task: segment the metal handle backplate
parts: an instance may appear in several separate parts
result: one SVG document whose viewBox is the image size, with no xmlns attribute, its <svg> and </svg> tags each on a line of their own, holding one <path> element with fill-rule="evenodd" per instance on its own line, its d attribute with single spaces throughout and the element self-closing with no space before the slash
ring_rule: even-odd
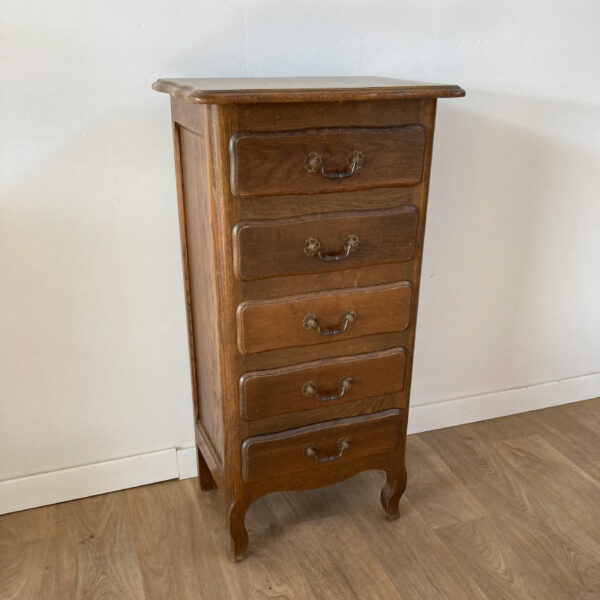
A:
<svg viewBox="0 0 600 600">
<path fill-rule="evenodd" d="M 313 457 L 316 461 L 321 463 L 336 460 L 342 457 L 344 451 L 350 448 L 350 441 L 348 438 L 343 438 L 338 442 L 337 446 L 338 450 L 337 454 L 328 456 L 318 456 L 318 450 L 316 445 L 310 445 L 304 448 L 304 452 L 305 456 L 309 457 Z"/>
<path fill-rule="evenodd" d="M 310 237 L 305 240 L 304 245 L 304 253 L 309 256 L 317 256 L 320 260 L 328 262 L 347 259 L 353 251 L 357 249 L 360 243 L 359 237 L 355 234 L 351 234 L 347 236 L 341 251 L 337 253 L 333 253 L 323 254 L 321 250 L 321 242 L 316 238 Z"/>
<path fill-rule="evenodd" d="M 333 328 L 321 328 L 318 315 L 312 313 L 306 314 L 303 319 L 303 327 L 306 329 L 316 329 L 320 336 L 328 336 L 337 335 L 343 333 L 348 329 L 349 325 L 357 320 L 357 314 L 354 310 L 350 309 L 344 312 L 341 317 L 342 321 L 341 326 Z"/>
<path fill-rule="evenodd" d="M 330 172 L 325 170 L 324 162 L 321 156 L 317 153 L 313 152 L 307 155 L 304 162 L 304 168 L 311 173 L 319 173 L 324 177 L 330 179 L 341 179 L 348 178 L 354 175 L 356 171 L 363 167 L 364 161 L 364 154 L 360 151 L 356 150 L 349 154 L 347 161 L 348 167 L 346 171 L 336 172 Z"/>
<path fill-rule="evenodd" d="M 317 384 L 311 381 L 306 382 L 302 387 L 302 393 L 307 396 L 315 395 L 318 402 L 326 402 L 340 399 L 352 388 L 354 383 L 352 377 L 345 377 L 339 381 L 339 390 L 337 393 L 333 394 L 320 395 Z"/>
</svg>

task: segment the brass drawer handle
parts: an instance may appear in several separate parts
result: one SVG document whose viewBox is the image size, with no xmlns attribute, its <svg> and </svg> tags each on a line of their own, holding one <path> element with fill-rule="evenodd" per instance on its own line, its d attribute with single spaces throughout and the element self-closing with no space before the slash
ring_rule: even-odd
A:
<svg viewBox="0 0 600 600">
<path fill-rule="evenodd" d="M 337 335 L 343 333 L 348 329 L 349 325 L 357 320 L 357 313 L 353 310 L 350 309 L 345 311 L 342 315 L 342 327 L 322 329 L 319 322 L 319 318 L 316 314 L 310 313 L 304 316 L 303 323 L 303 327 L 306 329 L 316 329 L 320 336 L 328 336 Z"/>
<path fill-rule="evenodd" d="M 342 457 L 344 451 L 350 448 L 350 439 L 344 438 L 339 441 L 337 445 L 338 449 L 338 453 L 334 455 L 328 456 L 319 456 L 317 453 L 317 446 L 312 445 L 305 447 L 304 452 L 305 456 L 310 457 L 314 457 L 316 461 L 321 463 L 336 460 Z"/>
<path fill-rule="evenodd" d="M 313 173 L 319 172 L 324 177 L 330 179 L 339 179 L 348 178 L 354 175 L 356 171 L 362 167 L 364 162 L 364 156 L 362 152 L 357 150 L 351 153 L 347 158 L 348 170 L 340 172 L 326 172 L 323 160 L 319 154 L 314 152 L 307 155 L 304 162 L 304 167 L 308 172 Z"/>
<path fill-rule="evenodd" d="M 310 381 L 306 382 L 302 387 L 302 393 L 307 396 L 315 395 L 318 402 L 326 402 L 340 399 L 352 388 L 354 383 L 352 377 L 346 377 L 339 381 L 339 392 L 335 394 L 320 396 L 318 387 L 314 382 Z"/>
<path fill-rule="evenodd" d="M 344 243 L 343 250 L 338 253 L 322 254 L 320 241 L 316 238 L 307 238 L 304 243 L 304 253 L 309 256 L 318 256 L 319 259 L 323 261 L 340 261 L 348 258 L 352 252 L 358 248 L 360 241 L 358 236 L 354 234 L 349 234 Z"/>
</svg>

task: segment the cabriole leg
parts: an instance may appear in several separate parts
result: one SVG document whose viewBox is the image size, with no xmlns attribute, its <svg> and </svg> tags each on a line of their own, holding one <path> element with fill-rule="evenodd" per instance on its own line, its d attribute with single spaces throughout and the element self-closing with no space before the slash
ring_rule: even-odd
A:
<svg viewBox="0 0 600 600">
<path fill-rule="evenodd" d="M 248 507 L 246 502 L 238 500 L 234 500 L 231 504 L 228 514 L 228 521 L 231 540 L 231 548 L 232 558 L 234 562 L 242 560 L 246 552 L 248 544 L 248 534 L 245 525 L 245 517 Z"/>
<path fill-rule="evenodd" d="M 399 501 L 406 488 L 407 476 L 406 469 L 403 467 L 397 470 L 386 471 L 386 482 L 381 492 L 381 504 L 389 519 L 392 520 L 399 518 Z"/>
</svg>

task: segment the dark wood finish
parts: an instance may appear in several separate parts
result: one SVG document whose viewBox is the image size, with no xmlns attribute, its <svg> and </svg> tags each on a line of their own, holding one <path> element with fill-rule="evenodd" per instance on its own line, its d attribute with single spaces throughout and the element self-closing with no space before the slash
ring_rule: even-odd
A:
<svg viewBox="0 0 600 600">
<path fill-rule="evenodd" d="M 426 85 L 374 78 L 313 78 L 288 80 L 180 80 L 156 82 L 154 88 L 171 94 L 181 236 L 196 417 L 196 439 L 200 454 L 200 483 L 203 490 L 217 486 L 224 500 L 234 560 L 242 557 L 249 541 L 244 519 L 250 503 L 277 490 L 307 490 L 338 482 L 365 470 L 384 470 L 388 476 L 381 493 L 381 503 L 389 518 L 398 517 L 398 503 L 407 482 L 404 458 L 419 285 L 437 98 L 464 95 L 459 87 Z M 248 441 L 249 457 L 260 461 L 247 480 L 243 478 L 242 447 L 247 440 L 263 440 L 275 457 L 287 447 L 291 430 L 334 432 L 350 427 L 356 439 L 369 438 L 359 456 L 323 462 L 303 471 L 272 466 Z M 307 396 L 284 405 L 285 388 L 310 369 L 326 392 L 334 391 L 338 369 L 355 366 L 356 384 L 340 398 L 321 403 Z M 325 253 L 336 252 L 350 226 L 360 231 L 358 253 L 350 252 L 348 260 L 322 266 L 314 256 L 296 257 L 296 245 L 310 225 Z M 348 169 L 347 154 L 361 138 L 367 149 L 360 169 L 340 181 L 325 180 L 322 174 L 305 172 L 303 152 L 320 152 L 326 172 Z M 326 337 L 302 327 L 305 313 L 317 313 L 321 327 L 337 326 L 344 310 L 355 309 L 357 317 L 342 334 Z M 236 195 L 231 183 L 232 170 L 236 175 L 235 185 L 244 196 Z"/>
<path fill-rule="evenodd" d="M 396 448 L 399 438 L 396 434 L 400 426 L 401 410 L 393 409 L 373 416 L 361 416 L 327 422 L 281 433 L 248 438 L 242 445 L 243 463 L 243 476 L 246 481 L 256 481 L 308 470 L 314 476 L 319 469 L 336 461 L 341 464 L 359 459 L 365 456 L 391 453 Z"/>
<path fill-rule="evenodd" d="M 338 127 L 395 127 L 420 123 L 426 124 L 423 113 L 423 101 L 416 99 L 392 100 L 377 103 L 377 110 L 373 110 L 373 102 L 355 101 L 338 102 L 333 106 L 331 102 L 313 101 L 309 104 L 299 105 L 295 103 L 280 102 L 274 103 L 242 104 L 237 106 L 237 131 L 263 131 L 267 132 Z"/>
<path fill-rule="evenodd" d="M 234 195 L 249 197 L 264 195 L 309 194 L 381 187 L 393 187 L 417 184 L 421 180 L 425 139 L 425 131 L 423 125 L 408 125 L 400 127 L 372 128 L 354 127 L 288 131 L 271 133 L 244 132 L 233 135 L 230 143 L 231 187 Z M 336 173 L 348 171 L 349 165 L 348 157 L 354 152 L 362 153 L 361 165 L 351 176 L 335 179 L 325 177 L 319 168 L 315 173 L 306 169 L 306 160 L 312 154 L 317 154 L 326 173 Z"/>
<path fill-rule="evenodd" d="M 261 78 L 206 78 L 160 79 L 153 84 L 153 89 L 170 94 L 191 103 L 220 104 L 232 103 L 236 104 L 255 103 L 340 101 L 357 100 L 377 100 L 426 98 L 459 97 L 466 95 L 463 89 L 455 85 L 437 85 L 419 82 L 381 77 L 291 77 Z"/>
<path fill-rule="evenodd" d="M 238 345 L 241 353 L 251 353 L 274 349 L 328 343 L 338 340 L 338 335 L 344 340 L 376 334 L 403 331 L 408 326 L 412 293 L 412 286 L 408 281 L 378 286 L 329 291 L 313 294 L 307 294 L 274 300 L 244 302 L 240 305 L 237 312 L 238 322 Z M 337 335 L 322 335 L 315 329 L 307 329 L 303 324 L 307 315 L 314 314 L 318 318 L 320 326 L 325 329 L 338 328 L 342 325 L 344 313 L 349 310 L 356 312 L 356 320 L 349 325 L 346 331 Z"/>
<path fill-rule="evenodd" d="M 276 276 L 335 271 L 369 265 L 410 260 L 415 256 L 418 213 L 414 206 L 403 206 L 387 210 L 347 212 L 295 217 L 277 220 L 246 221 L 237 224 L 233 232 L 235 269 L 238 276 L 246 281 Z M 346 241 L 350 235 L 356 236 L 358 244 L 347 257 L 337 261 L 327 261 L 322 258 L 332 254 L 344 254 Z M 307 252 L 307 240 L 318 240 L 322 257 Z"/>
<path fill-rule="evenodd" d="M 383 351 L 305 363 L 289 367 L 246 373 L 240 379 L 240 387 L 239 398 L 241 415 L 248 421 L 258 420 L 282 414 L 318 409 L 368 398 L 401 392 L 404 387 L 404 376 L 406 353 L 402 347 Z M 330 396 L 340 393 L 340 381 L 350 377 L 352 386 L 340 399 L 328 400 L 325 405 L 315 394 L 307 395 L 304 387 L 308 382 L 313 382 L 321 395 Z"/>
</svg>

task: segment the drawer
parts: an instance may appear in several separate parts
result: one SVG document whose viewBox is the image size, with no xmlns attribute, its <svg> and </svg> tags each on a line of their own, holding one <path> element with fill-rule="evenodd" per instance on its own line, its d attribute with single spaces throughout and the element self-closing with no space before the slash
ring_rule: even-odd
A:
<svg viewBox="0 0 600 600">
<path fill-rule="evenodd" d="M 237 311 L 238 347 L 242 354 L 260 352 L 273 349 L 311 345 L 383 333 L 399 332 L 405 330 L 409 324 L 412 286 L 409 282 L 403 281 L 383 285 L 335 290 L 300 295 L 271 300 L 252 300 L 240 304 Z"/>
<path fill-rule="evenodd" d="M 425 143 L 425 128 L 420 124 L 402 126 L 386 127 L 355 127 L 312 129 L 277 132 L 239 132 L 230 139 L 231 188 L 234 195 L 245 197 L 286 194 L 306 194 L 381 187 L 416 185 L 422 180 Z"/>
<path fill-rule="evenodd" d="M 329 467 L 334 460 L 338 465 L 369 456 L 392 453 L 396 450 L 401 439 L 401 409 L 392 409 L 381 413 L 326 422 L 280 433 L 252 437 L 245 440 L 242 445 L 243 476 L 246 481 L 259 481 L 304 471 L 315 471 Z"/>
<path fill-rule="evenodd" d="M 336 213 L 261 221 L 248 221 L 237 225 L 233 231 L 235 268 L 237 276 L 244 280 L 252 280 L 281 275 L 313 273 L 370 265 L 411 260 L 415 254 L 418 219 L 417 209 L 413 206 L 404 206 L 393 209 Z"/>
<path fill-rule="evenodd" d="M 401 392 L 404 387 L 406 351 L 399 347 L 383 351 L 312 362 L 281 368 L 244 374 L 240 379 L 240 410 L 242 417 L 249 421 L 262 419 L 282 414 L 317 409 L 326 406 L 351 402 L 356 400 Z"/>
</svg>

